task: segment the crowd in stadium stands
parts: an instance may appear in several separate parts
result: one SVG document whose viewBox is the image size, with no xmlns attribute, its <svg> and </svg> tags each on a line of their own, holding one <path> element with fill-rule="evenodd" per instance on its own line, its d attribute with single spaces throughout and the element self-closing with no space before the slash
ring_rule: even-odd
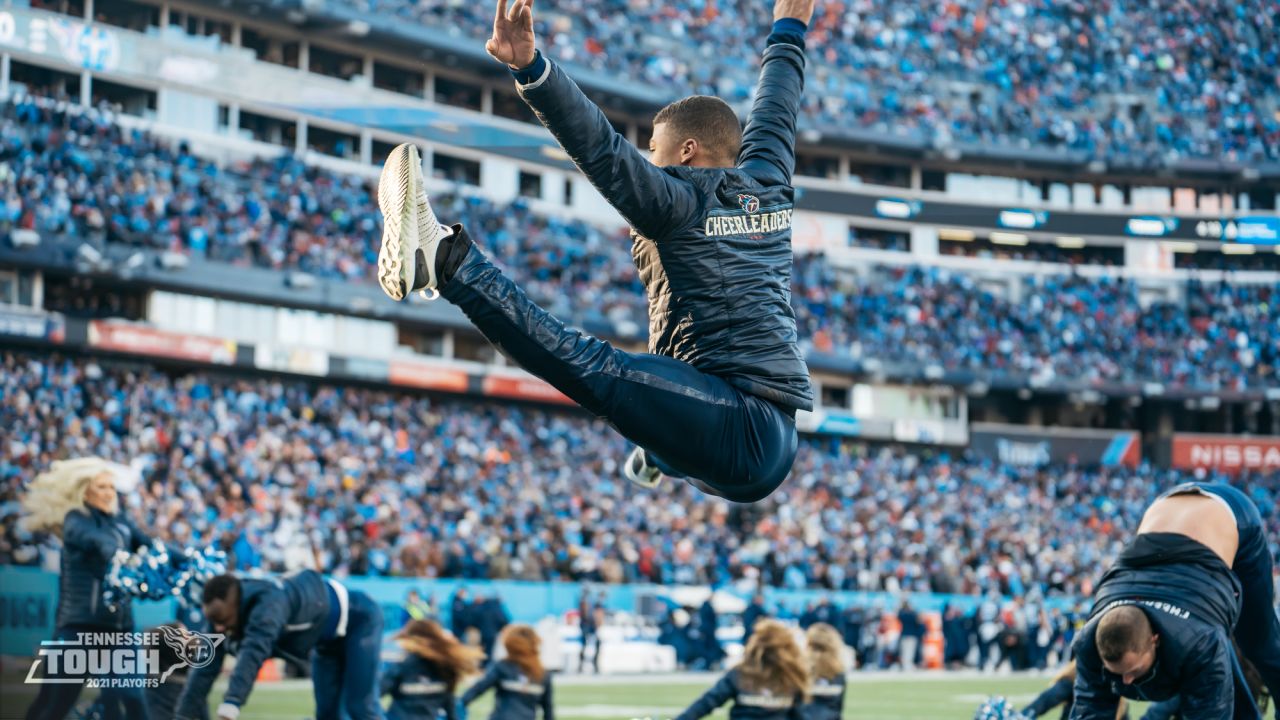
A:
<svg viewBox="0 0 1280 720">
<path fill-rule="evenodd" d="M 964 274 L 931 268 L 885 268 L 857 281 L 817 257 L 797 257 L 794 297 L 802 338 L 821 351 L 973 369 L 1009 371 L 1051 379 L 1111 381 L 1153 380 L 1212 389 L 1253 387 L 1274 378 L 1280 357 L 1280 305 L 1271 286 L 1187 284 L 1184 299 L 1143 305 L 1134 282 L 1065 276 L 1018 282 L 1021 298 L 997 296 Z M 187 147 L 114 125 L 106 116 L 20 101 L 3 105 L 0 133 L 0 230 L 27 228 L 52 237 L 64 234 L 94 242 L 119 242 L 176 250 L 228 262 L 306 271 L 322 277 L 371 278 L 381 223 L 369 182 L 307 165 L 289 156 L 219 166 L 193 155 Z M 634 270 L 625 233 L 535 213 L 521 199 L 507 206 L 458 194 L 433 200 L 438 216 L 466 224 L 501 265 L 509 269 L 537 302 L 573 323 L 612 327 L 622 336 L 642 335 L 647 325 L 644 291 Z"/>
<path fill-rule="evenodd" d="M 1074 634 L 1087 618 L 1087 602 L 1066 609 L 1048 604 L 1036 593 L 1006 599 L 990 593 L 967 610 L 956 604 L 947 604 L 939 614 L 943 645 L 941 661 L 947 668 L 976 667 L 991 671 L 1006 663 L 1013 670 L 1053 668 L 1067 657 Z M 880 600 L 839 604 L 827 596 L 804 605 L 781 603 L 770 605 L 758 594 L 742 615 L 747 638 L 760 617 L 772 617 L 795 622 L 805 629 L 821 621 L 839 630 L 846 644 L 855 651 L 858 667 L 865 670 L 908 669 L 923 666 L 928 620 L 907 598 L 896 604 Z M 693 613 L 673 608 L 660 623 L 660 642 L 674 646 L 680 666 L 698 669 L 713 668 L 725 653 L 709 627 L 715 627 L 718 617 L 708 602 Z"/>
<path fill-rule="evenodd" d="M 1191 156 L 1242 161 L 1280 157 L 1277 69 L 1280 65 L 1280 7 L 1272 0 L 1128 3 L 986 2 L 978 0 L 917 0 L 906 3 L 831 0 L 821 3 L 808 36 L 810 62 L 803 109 L 813 127 L 855 127 L 943 144 L 953 141 L 1069 148 L 1100 157 L 1146 160 Z M 540 46 L 550 57 L 668 91 L 672 98 L 689 93 L 714 94 L 742 106 L 752 97 L 769 5 L 745 0 L 694 0 L 676 3 L 558 0 L 538 6 Z M 478 39 L 491 31 L 491 4 L 441 0 L 358 0 L 355 6 L 375 14 Z"/>
<path fill-rule="evenodd" d="M 6 428 L 0 453 L 0 562 L 56 567 L 57 539 L 25 536 L 14 521 L 24 486 L 54 458 L 94 454 L 134 464 L 144 479 L 122 504 L 156 535 L 186 545 L 220 544 L 236 566 L 285 570 L 310 565 L 332 574 L 733 585 L 748 590 L 756 586 L 1022 595 L 1086 594 L 1157 492 L 1187 477 L 1176 472 L 1152 469 L 1022 468 L 934 450 L 896 451 L 807 438 L 786 484 L 766 502 L 746 508 L 707 498 L 676 481 L 655 492 L 639 491 L 622 478 L 619 466 L 629 447 L 603 423 L 578 414 L 274 379 L 164 374 L 150 366 L 101 364 L 93 360 L 5 354 L 0 370 L 0 427 Z M 1239 475 L 1237 479 L 1268 517 L 1273 542 L 1280 537 L 1280 475 Z"/>
<path fill-rule="evenodd" d="M 1077 275 L 1045 276 L 1017 282 L 1016 295 L 999 295 L 983 287 L 973 275 L 941 268 L 918 266 L 880 269 L 862 280 L 837 270 L 817 256 L 796 256 L 793 299 L 802 339 L 820 351 L 852 354 L 856 357 L 939 364 L 947 368 L 1004 370 L 1050 380 L 1130 381 L 1152 378 L 1189 386 L 1236 389 L 1274 382 L 1280 357 L 1280 297 L 1275 286 L 1186 282 L 1182 300 L 1142 303 L 1137 283 L 1121 279 L 1090 278 Z"/>
</svg>

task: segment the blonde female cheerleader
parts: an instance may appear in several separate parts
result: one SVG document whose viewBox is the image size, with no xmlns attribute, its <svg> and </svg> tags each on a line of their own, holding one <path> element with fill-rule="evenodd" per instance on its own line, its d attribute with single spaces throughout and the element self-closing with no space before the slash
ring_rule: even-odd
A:
<svg viewBox="0 0 1280 720">
<path fill-rule="evenodd" d="M 23 502 L 23 527 L 32 532 L 47 532 L 61 536 L 63 545 L 60 562 L 59 593 L 55 624 L 55 640 L 74 640 L 82 632 L 131 632 L 135 629 L 132 608 L 127 597 L 110 606 L 102 598 L 104 580 L 117 550 L 134 551 L 152 541 L 121 511 L 115 482 L 130 470 L 96 457 L 55 462 L 33 481 Z M 77 702 L 83 683 L 41 683 L 39 694 L 26 713 L 27 720 L 63 720 Z M 147 720 L 149 716 L 143 688 L 103 688 L 100 699 L 108 718 L 118 717 L 120 706 L 129 720 Z"/>
<path fill-rule="evenodd" d="M 837 720 L 841 718 L 845 699 L 847 669 L 844 657 L 846 646 L 839 632 L 829 624 L 818 623 L 811 626 L 806 633 L 806 640 L 812 686 L 810 691 L 811 699 L 801 708 L 805 720 Z"/>
<path fill-rule="evenodd" d="M 730 720 L 801 720 L 802 709 L 809 691 L 810 679 L 805 655 L 789 628 L 774 620 L 759 620 L 745 649 L 742 662 L 723 676 L 721 680 L 675 719 L 678 720 L 697 720 L 710 714 L 727 702 L 733 702 L 729 715 Z"/>
<path fill-rule="evenodd" d="M 540 661 L 540 639 L 532 627 L 522 624 L 512 624 L 503 631 L 499 639 L 506 652 L 506 658 L 492 664 L 484 676 L 465 692 L 459 703 L 464 710 L 462 714 L 465 720 L 465 707 L 492 688 L 497 697 L 489 720 L 535 720 L 541 707 L 543 720 L 554 720 L 551 677 Z"/>
<path fill-rule="evenodd" d="M 388 670 L 382 679 L 381 694 L 392 696 L 392 703 L 387 713 L 388 720 L 411 720 L 443 717 L 454 720 L 456 704 L 455 692 L 462 679 L 478 672 L 485 653 L 479 649 L 465 646 L 433 620 L 417 619 L 409 622 L 397 635 L 396 641 L 407 653 L 406 658 Z"/>
</svg>

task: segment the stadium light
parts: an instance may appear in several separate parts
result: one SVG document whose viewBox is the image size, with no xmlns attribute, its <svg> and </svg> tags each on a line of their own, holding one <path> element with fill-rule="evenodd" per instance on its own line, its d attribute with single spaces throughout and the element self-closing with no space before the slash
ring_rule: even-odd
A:
<svg viewBox="0 0 1280 720">
<path fill-rule="evenodd" d="M 291 289 L 306 290 L 314 288 L 316 284 L 316 279 L 311 274 L 299 271 L 295 271 L 285 275 L 285 285 Z"/>
<path fill-rule="evenodd" d="M 1087 243 L 1084 238 L 1067 236 L 1061 236 L 1056 238 L 1055 242 L 1058 247 L 1068 249 L 1076 249 L 1085 247 Z"/>
<path fill-rule="evenodd" d="M 1019 233 L 997 232 L 992 232 L 989 237 L 992 243 L 1004 245 L 1023 246 L 1028 245 L 1029 239 L 1027 235 Z"/>
<path fill-rule="evenodd" d="M 81 260 L 92 266 L 98 266 L 103 263 L 104 257 L 101 252 L 92 246 L 86 243 L 81 243 L 77 250 L 77 257 Z"/>
<path fill-rule="evenodd" d="M 943 240 L 965 242 L 970 242 L 974 240 L 976 236 L 973 231 L 953 228 L 939 228 L 938 233 L 939 239 Z"/>
<path fill-rule="evenodd" d="M 1175 253 L 1190 254 L 1196 253 L 1198 249 L 1197 243 L 1186 241 L 1177 241 L 1173 242 L 1167 242 L 1164 244 L 1166 248 Z"/>
<path fill-rule="evenodd" d="M 160 267 L 165 270 L 183 270 L 187 268 L 189 263 L 189 258 L 183 253 L 171 251 L 167 251 L 157 256 L 157 262 Z"/>
<path fill-rule="evenodd" d="M 1256 251 L 1255 245 L 1236 243 L 1226 243 L 1221 246 L 1221 253 L 1231 255 L 1253 255 Z"/>
<path fill-rule="evenodd" d="M 40 246 L 41 241 L 41 236 L 35 231 L 27 229 L 14 229 L 10 235 L 10 242 L 15 249 L 20 249 Z"/>
</svg>

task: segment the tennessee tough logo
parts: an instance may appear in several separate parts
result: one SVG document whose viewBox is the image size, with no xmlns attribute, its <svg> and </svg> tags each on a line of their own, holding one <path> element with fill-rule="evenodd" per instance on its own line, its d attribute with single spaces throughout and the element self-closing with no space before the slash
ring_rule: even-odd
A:
<svg viewBox="0 0 1280 720">
<path fill-rule="evenodd" d="M 758 198 L 756 196 L 744 194 L 739 194 L 737 198 L 742 209 L 749 214 L 754 214 L 758 212 L 760 207 Z"/>
</svg>

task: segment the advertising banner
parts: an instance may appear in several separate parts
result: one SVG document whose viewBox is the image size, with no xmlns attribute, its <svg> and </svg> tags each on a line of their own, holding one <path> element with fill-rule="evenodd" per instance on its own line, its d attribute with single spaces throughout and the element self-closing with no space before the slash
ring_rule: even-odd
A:
<svg viewBox="0 0 1280 720">
<path fill-rule="evenodd" d="M 1280 470 L 1280 437 L 1271 436 L 1255 437 L 1180 433 L 1174 435 L 1172 442 L 1172 463 L 1175 468 L 1186 469 L 1210 469 L 1228 472 L 1238 472 L 1242 470 Z"/>
<path fill-rule="evenodd" d="M 34 340 L 47 340 L 53 342 L 63 342 L 65 338 L 65 318 L 60 314 L 31 310 L 0 307 L 0 334 Z"/>
<path fill-rule="evenodd" d="M 506 377 L 495 375 L 488 375 L 483 378 L 482 391 L 485 396 L 540 402 L 549 402 L 572 405 L 573 401 L 542 380 L 537 378 Z"/>
<path fill-rule="evenodd" d="M 236 341 L 170 332 L 142 325 L 115 321 L 92 321 L 89 326 L 89 345 L 99 349 L 216 364 L 231 365 L 236 362 L 237 350 Z"/>
<path fill-rule="evenodd" d="M 1035 428 L 1024 426 L 983 423 L 974 423 L 971 428 L 970 437 L 971 446 L 975 451 L 1007 464 L 1027 466 L 1042 466 L 1055 463 L 1075 463 L 1085 465 L 1124 466 L 1135 467 L 1141 462 L 1141 435 L 1131 431 L 1113 431 L 1052 427 Z"/>
<path fill-rule="evenodd" d="M 467 391 L 469 383 L 469 376 L 464 370 L 446 368 L 422 362 L 394 360 L 389 364 L 388 380 L 394 384 L 449 392 L 462 393 Z"/>
</svg>

